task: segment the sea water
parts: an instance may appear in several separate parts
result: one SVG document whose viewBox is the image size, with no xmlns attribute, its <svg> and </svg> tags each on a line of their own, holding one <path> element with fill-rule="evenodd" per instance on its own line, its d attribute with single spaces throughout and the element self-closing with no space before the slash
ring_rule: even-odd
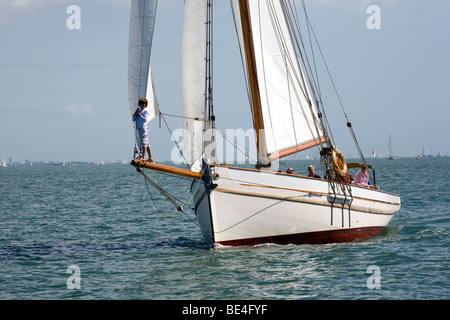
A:
<svg viewBox="0 0 450 320">
<path fill-rule="evenodd" d="M 376 170 L 377 185 L 382 189 L 401 195 L 402 207 L 392 220 L 383 235 L 360 242 L 319 245 L 267 245 L 212 249 L 206 245 L 196 224 L 192 210 L 186 208 L 186 213 L 179 212 L 130 165 L 83 165 L 16 167 L 0 168 L 0 299 L 52 299 L 117 299 L 200 300 L 204 299 L 233 300 L 364 299 L 450 299 L 449 231 L 450 223 L 450 157 L 428 158 L 370 159 Z M 180 202 L 188 204 L 190 181 L 154 173 L 151 177 Z M 288 164 L 298 173 L 306 174 L 308 165 L 313 163 L 320 169 L 319 161 L 294 161 Z"/>
</svg>

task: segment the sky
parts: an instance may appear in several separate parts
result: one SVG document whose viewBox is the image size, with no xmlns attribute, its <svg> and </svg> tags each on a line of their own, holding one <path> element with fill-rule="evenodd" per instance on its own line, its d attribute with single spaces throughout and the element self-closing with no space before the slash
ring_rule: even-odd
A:
<svg viewBox="0 0 450 320">
<path fill-rule="evenodd" d="M 128 36 L 130 0 L 0 0 L 0 152 L 16 161 L 129 161 L 133 158 L 134 137 L 128 103 L 127 82 Z M 309 16 L 346 113 L 353 126 L 364 155 L 370 157 L 374 149 L 379 156 L 387 154 L 388 138 L 392 135 L 392 152 L 400 156 L 415 156 L 428 151 L 450 155 L 450 0 L 434 0 L 358 1 L 306 0 Z M 229 0 L 214 0 L 214 101 L 217 127 L 222 129 L 251 129 L 251 117 Z M 159 0 L 152 53 L 152 72 L 160 108 L 165 114 L 181 115 L 180 62 L 183 0 Z M 348 157 L 356 156 L 357 152 L 347 128 L 346 121 L 325 69 L 319 66 L 319 76 L 324 104 L 338 148 Z M 175 146 L 165 125 L 154 119 L 150 125 L 150 141 L 154 157 L 161 161 L 170 159 Z M 366 22 L 373 15 L 366 9 L 375 4 L 380 10 L 379 29 L 369 29 Z M 73 11 L 67 11 L 72 4 L 79 7 L 79 29 L 69 28 Z M 166 117 L 172 132 L 183 125 L 180 118 Z M 304 159 L 309 150 L 297 156 Z"/>
</svg>

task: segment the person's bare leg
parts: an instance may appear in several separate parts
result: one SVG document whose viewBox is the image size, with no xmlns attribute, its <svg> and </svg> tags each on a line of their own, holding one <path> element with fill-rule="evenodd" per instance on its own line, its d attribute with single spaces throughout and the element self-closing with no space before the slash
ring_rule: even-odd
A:
<svg viewBox="0 0 450 320">
<path fill-rule="evenodd" d="M 151 150 L 150 146 L 148 146 L 146 147 L 148 154 L 148 161 L 153 162 L 152 153 L 151 155 Z M 145 152 L 144 154 L 144 160 L 145 158 Z"/>
</svg>

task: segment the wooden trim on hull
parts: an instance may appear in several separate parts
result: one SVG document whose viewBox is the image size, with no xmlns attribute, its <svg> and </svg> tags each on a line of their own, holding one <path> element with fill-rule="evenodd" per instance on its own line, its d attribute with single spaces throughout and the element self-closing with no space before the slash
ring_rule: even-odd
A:
<svg viewBox="0 0 450 320">
<path fill-rule="evenodd" d="M 329 202 L 327 200 L 315 197 L 305 196 L 294 196 L 288 197 L 279 195 L 259 193 L 247 191 L 227 189 L 218 187 L 219 188 L 214 189 L 214 192 L 219 192 L 245 196 L 259 197 L 278 200 L 287 201 L 306 203 L 330 207 L 333 205 Z M 380 209 L 376 208 L 363 206 L 355 204 L 351 204 L 350 209 L 356 211 L 374 214 L 393 215 L 398 211 L 398 207 L 396 206 L 389 210 Z M 344 206 L 345 210 L 349 208 L 349 206 L 345 204 Z M 335 203 L 334 206 L 338 207 L 340 203 Z"/>
<path fill-rule="evenodd" d="M 283 235 L 262 237 L 256 238 L 240 239 L 216 242 L 215 244 L 226 246 L 252 246 L 262 244 L 277 244 L 281 245 L 294 244 L 320 244 L 335 243 L 350 242 L 367 239 L 368 238 L 381 235 L 385 228 L 386 227 L 368 227 L 362 228 L 343 229 L 327 231 L 311 232 L 306 233 Z"/>
<path fill-rule="evenodd" d="M 288 176 L 294 178 L 304 179 L 317 180 L 324 181 L 328 182 L 328 180 L 324 179 L 305 176 L 297 174 L 290 174 L 282 172 L 276 172 L 268 170 L 259 169 L 255 169 L 239 167 L 230 166 L 225 163 L 223 163 L 218 166 L 228 169 L 244 171 L 257 172 L 279 175 Z M 373 189 L 363 186 L 353 185 L 352 183 L 351 188 L 356 188 L 374 191 L 396 196 L 398 196 L 399 195 L 393 193 L 378 189 Z"/>
<path fill-rule="evenodd" d="M 314 195 L 321 196 L 323 195 L 332 197 L 333 195 L 334 194 L 315 191 L 301 190 L 300 189 L 284 188 L 271 186 L 259 185 L 244 183 L 240 183 L 240 185 L 249 187 L 262 188 L 266 188 L 278 190 L 284 190 L 298 192 L 306 193 L 309 195 Z M 370 201 L 378 203 L 381 203 L 389 205 L 399 205 L 396 203 L 388 202 L 384 201 L 376 200 L 365 198 L 355 196 L 353 199 L 357 199 L 366 201 Z M 343 195 L 338 193 L 338 197 L 343 197 Z M 289 197 L 288 199 L 285 200 L 289 200 Z"/>
</svg>

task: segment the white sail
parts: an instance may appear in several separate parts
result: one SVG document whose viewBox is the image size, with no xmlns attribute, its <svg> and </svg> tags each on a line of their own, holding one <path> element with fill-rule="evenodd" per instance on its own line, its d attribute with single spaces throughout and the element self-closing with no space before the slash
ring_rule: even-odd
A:
<svg viewBox="0 0 450 320">
<path fill-rule="evenodd" d="M 206 81 L 206 50 L 207 28 L 206 24 L 207 18 L 207 0 L 185 0 L 185 6 L 183 28 L 181 68 L 182 101 L 183 105 L 184 143 L 185 157 L 192 171 L 199 171 L 199 167 L 193 164 L 199 161 L 203 153 L 204 148 L 203 135 L 206 124 L 205 120 L 206 116 L 205 91 Z"/>
<path fill-rule="evenodd" d="M 267 154 L 277 154 L 281 151 L 291 149 L 293 154 L 300 146 L 318 139 L 315 123 L 318 123 L 316 114 L 312 112 L 310 106 L 311 96 L 298 60 L 297 55 L 280 2 L 280 0 L 249 0 L 248 6 L 253 44 L 258 86 L 259 88 L 260 102 L 267 148 Z M 245 49 L 245 45 L 241 30 L 241 21 L 239 5 L 240 0 L 231 0 L 239 39 L 241 44 L 241 50 Z M 243 52 L 244 65 L 246 65 L 246 54 Z"/>
<path fill-rule="evenodd" d="M 0 165 L 0 167 L 7 167 L 6 161 L 5 160 L 3 152 L 2 154 L 2 161 Z"/>
<path fill-rule="evenodd" d="M 129 46 L 128 69 L 128 85 L 129 105 L 131 114 L 133 114 L 137 107 L 137 102 L 139 98 L 144 97 L 148 99 L 149 103 L 147 109 L 150 115 L 149 120 L 155 117 L 159 112 L 158 104 L 154 90 L 150 64 L 151 51 L 157 5 L 157 0 L 132 0 L 130 15 Z"/>
</svg>

